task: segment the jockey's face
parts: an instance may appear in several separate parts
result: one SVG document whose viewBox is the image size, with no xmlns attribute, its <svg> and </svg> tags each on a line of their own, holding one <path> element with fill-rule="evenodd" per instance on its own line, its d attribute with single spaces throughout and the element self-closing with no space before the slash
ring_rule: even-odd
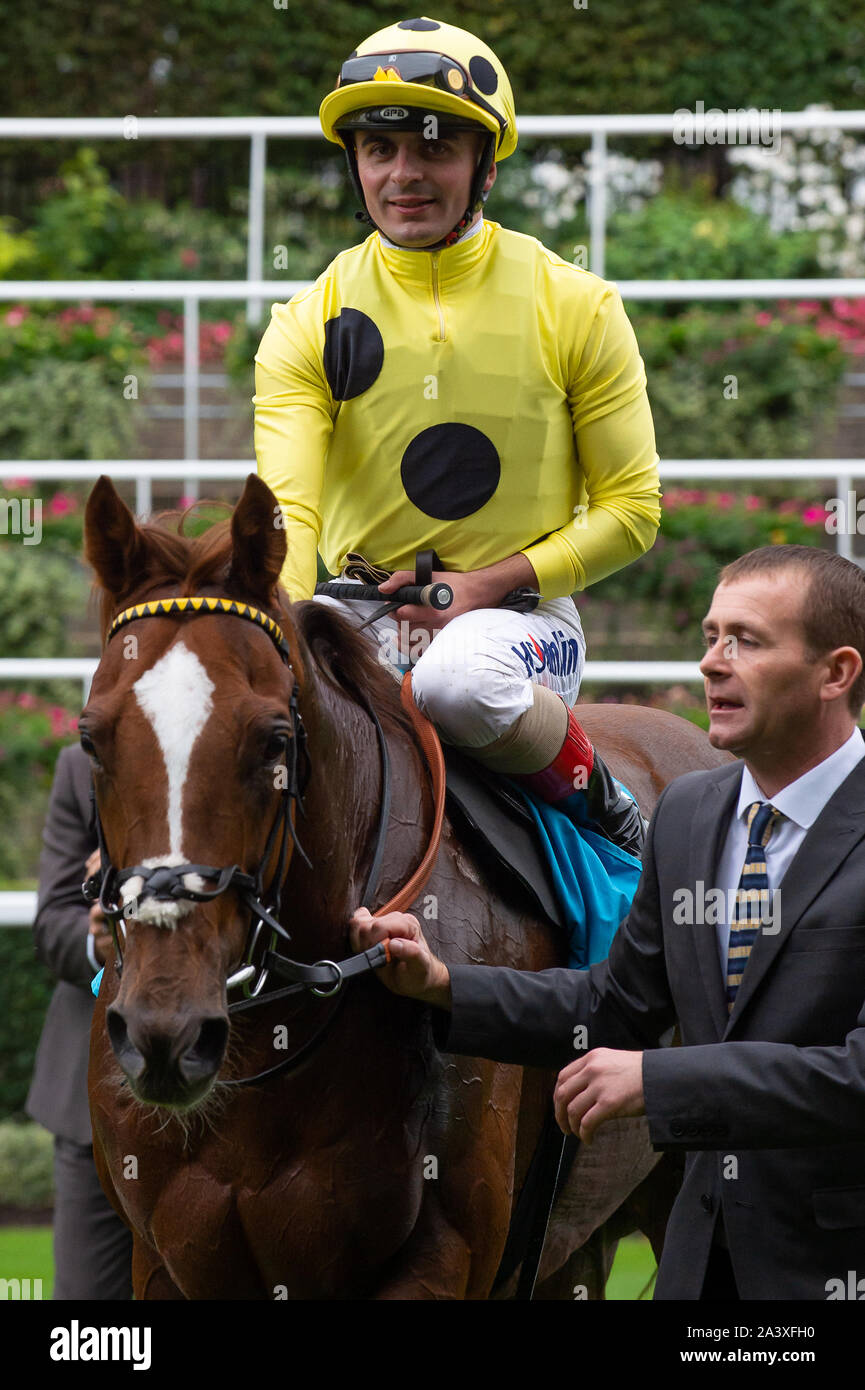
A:
<svg viewBox="0 0 865 1390">
<path fill-rule="evenodd" d="M 441 139 L 427 139 L 423 132 L 400 131 L 386 132 L 360 130 L 355 135 L 358 172 L 370 215 L 387 238 L 399 245 L 418 248 L 435 245 L 446 237 L 465 213 L 472 180 L 483 145 L 484 135 L 468 130 L 444 131 Z M 496 172 L 494 163 L 483 186 L 488 192 L 495 180 Z M 479 210 L 472 223 L 481 215 Z"/>
<path fill-rule="evenodd" d="M 803 604 L 808 602 L 809 579 L 800 569 L 793 568 L 756 574 L 716 587 L 709 613 L 703 623 L 706 651 L 700 664 L 710 716 L 710 743 L 745 759 L 765 795 L 770 797 L 834 751 L 838 738 L 849 737 L 854 722 L 846 701 L 850 681 L 838 680 L 843 669 L 849 675 L 857 655 L 849 646 L 816 657 L 807 646 L 802 623 Z"/>
</svg>

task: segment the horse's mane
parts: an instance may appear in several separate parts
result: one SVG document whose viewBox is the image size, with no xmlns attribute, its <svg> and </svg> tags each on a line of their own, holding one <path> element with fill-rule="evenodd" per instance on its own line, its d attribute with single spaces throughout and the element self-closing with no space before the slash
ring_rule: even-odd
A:
<svg viewBox="0 0 865 1390">
<path fill-rule="evenodd" d="M 371 640 L 362 636 L 331 605 L 309 601 L 292 603 L 285 590 L 278 586 L 274 593 L 274 608 L 281 612 L 285 635 L 291 646 L 296 632 L 329 678 L 352 696 L 355 690 L 361 691 L 385 720 L 411 734 L 412 724 L 401 704 L 398 684 L 378 660 Z M 232 549 L 230 518 L 216 523 L 199 536 L 185 534 L 182 527 L 192 508 L 184 512 L 166 511 L 138 527 L 146 539 L 148 566 L 140 581 L 149 588 L 179 586 L 182 595 L 193 595 L 206 585 L 226 588 Z M 113 595 L 97 585 L 100 608 L 100 630 L 103 644 L 117 607 Z"/>
<path fill-rule="evenodd" d="M 408 732 L 413 733 L 411 722 L 401 703 L 398 685 L 376 656 L 372 641 L 358 632 L 332 605 L 313 601 L 304 601 L 291 606 L 297 629 L 320 667 L 343 689 L 352 694 L 358 689 L 373 706 L 379 715 Z"/>
</svg>

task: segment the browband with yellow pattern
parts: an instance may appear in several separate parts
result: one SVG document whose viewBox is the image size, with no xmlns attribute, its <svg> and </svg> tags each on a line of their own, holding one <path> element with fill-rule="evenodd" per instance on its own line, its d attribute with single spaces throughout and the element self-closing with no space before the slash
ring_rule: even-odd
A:
<svg viewBox="0 0 865 1390">
<path fill-rule="evenodd" d="M 107 634 L 106 644 L 117 631 L 128 623 L 147 616 L 169 616 L 191 612 L 200 614 L 221 613 L 242 617 L 260 626 L 270 636 L 287 666 L 291 666 L 289 646 L 279 625 L 264 612 L 245 603 L 220 597 L 188 596 L 152 600 L 140 603 L 121 611 L 113 620 Z"/>
</svg>

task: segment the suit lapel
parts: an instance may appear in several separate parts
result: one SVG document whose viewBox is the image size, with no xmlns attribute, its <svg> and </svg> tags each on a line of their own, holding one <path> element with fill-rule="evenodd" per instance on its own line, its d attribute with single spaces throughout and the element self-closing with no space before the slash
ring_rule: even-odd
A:
<svg viewBox="0 0 865 1390">
<path fill-rule="evenodd" d="M 863 759 L 836 791 L 805 836 L 780 885 L 780 929 L 772 932 L 758 931 L 729 1020 L 730 1025 L 738 1020 L 787 939 L 807 909 L 836 873 L 853 848 L 865 837 L 865 759 Z"/>
<path fill-rule="evenodd" d="M 740 788 L 742 764 L 738 762 L 718 771 L 705 785 L 692 819 L 690 838 L 690 866 L 687 880 L 694 885 L 695 900 L 700 893 L 706 894 L 716 885 L 719 861 Z M 712 1019 L 720 1040 L 727 1023 L 725 987 L 721 971 L 716 930 L 713 925 L 694 921 L 691 926 L 695 949 Z"/>
</svg>

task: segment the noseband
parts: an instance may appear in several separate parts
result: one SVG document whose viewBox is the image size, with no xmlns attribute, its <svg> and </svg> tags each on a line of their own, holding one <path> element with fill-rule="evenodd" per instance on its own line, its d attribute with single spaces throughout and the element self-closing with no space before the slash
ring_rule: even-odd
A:
<svg viewBox="0 0 865 1390">
<path fill-rule="evenodd" d="M 111 864 L 92 783 L 91 796 L 101 862 L 100 871 L 82 885 L 86 899 L 97 903 L 111 925 L 116 953 L 115 967 L 120 975 L 123 962 L 120 936 L 124 919 L 136 916 L 142 902 L 210 901 L 233 888 L 252 914 L 243 968 L 227 979 L 226 989 L 242 984 L 248 1000 L 229 1005 L 229 1012 L 307 988 L 324 998 L 337 993 L 345 979 L 385 964 L 389 958 L 385 942 L 342 962 L 320 961 L 311 966 L 274 953 L 277 936 L 288 942 L 291 936 L 278 919 L 283 885 L 289 860 L 287 849 L 289 839 L 311 869 L 312 865 L 295 835 L 296 810 L 305 815 L 303 797 L 311 772 L 306 733 L 298 706 L 297 685 L 295 678 L 289 703 L 292 731 L 286 750 L 286 785 L 281 789 L 280 802 L 257 872 L 245 873 L 237 864 L 222 868 L 190 863 L 155 866 L 137 865 L 119 870 Z M 290 649 L 279 625 L 268 615 L 250 605 L 225 598 L 194 596 L 153 600 L 129 607 L 114 617 L 105 644 L 126 624 L 150 616 L 229 614 L 253 622 L 268 634 L 293 678 Z M 364 698 L 360 698 L 378 728 L 385 775 L 379 843 L 363 900 L 365 904 L 374 888 L 381 860 L 389 799 L 386 742 L 377 717 Z M 252 959 L 262 927 L 270 929 L 271 941 L 254 987 L 249 986 L 250 977 L 257 973 Z M 258 998 L 270 969 L 295 982 L 290 988 Z M 143 881 L 136 898 L 124 904 L 120 899 L 122 886 L 136 876 Z M 278 863 L 266 893 L 264 889 L 264 870 L 279 839 Z M 184 881 L 190 874 L 215 883 L 212 889 L 193 889 Z"/>
</svg>

